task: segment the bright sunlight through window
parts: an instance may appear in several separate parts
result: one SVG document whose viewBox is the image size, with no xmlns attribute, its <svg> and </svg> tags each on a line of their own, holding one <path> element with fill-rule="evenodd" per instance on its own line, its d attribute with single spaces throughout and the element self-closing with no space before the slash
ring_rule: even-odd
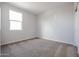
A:
<svg viewBox="0 0 79 59">
<path fill-rule="evenodd" d="M 10 26 L 10 30 L 22 30 L 22 13 L 17 12 L 12 10 L 9 10 L 9 14 Z"/>
</svg>

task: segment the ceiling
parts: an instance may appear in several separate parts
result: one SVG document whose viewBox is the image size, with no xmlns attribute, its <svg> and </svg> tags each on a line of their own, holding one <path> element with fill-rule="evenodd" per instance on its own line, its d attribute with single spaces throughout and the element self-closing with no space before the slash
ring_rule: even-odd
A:
<svg viewBox="0 0 79 59">
<path fill-rule="evenodd" d="M 62 6 L 72 5 L 74 3 L 70 2 L 7 2 L 10 4 L 23 9 L 26 10 L 27 10 L 35 14 L 38 14 L 50 9 L 54 9 L 59 7 Z"/>
</svg>

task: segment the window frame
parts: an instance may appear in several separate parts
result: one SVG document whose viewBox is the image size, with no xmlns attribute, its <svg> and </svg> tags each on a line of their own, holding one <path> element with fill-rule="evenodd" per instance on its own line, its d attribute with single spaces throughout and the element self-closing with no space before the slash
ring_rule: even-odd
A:
<svg viewBox="0 0 79 59">
<path fill-rule="evenodd" d="M 23 16 L 24 15 L 20 12 L 14 11 L 16 10 L 9 9 L 9 22 L 10 26 L 9 24 L 9 30 L 20 30 L 24 29 L 22 28 Z M 21 13 L 20 14 L 22 15 L 21 18 L 22 20 L 18 20 L 14 19 L 15 20 L 10 19 L 10 11 L 12 11 L 17 14 Z M 12 20 L 13 22 L 17 22 L 21 23 L 21 26 L 18 26 L 21 28 L 16 28 L 16 27 L 13 29 L 11 28 L 11 24 Z"/>
</svg>

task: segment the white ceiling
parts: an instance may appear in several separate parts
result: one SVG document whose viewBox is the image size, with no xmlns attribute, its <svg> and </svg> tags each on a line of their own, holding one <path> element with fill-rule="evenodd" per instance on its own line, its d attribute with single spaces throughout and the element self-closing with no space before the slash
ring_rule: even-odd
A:
<svg viewBox="0 0 79 59">
<path fill-rule="evenodd" d="M 70 2 L 8 2 L 8 3 L 20 8 L 25 9 L 23 10 L 27 10 L 35 14 L 38 14 L 50 9 L 59 8 L 57 7 L 63 6 L 72 5 L 74 3 Z"/>
</svg>

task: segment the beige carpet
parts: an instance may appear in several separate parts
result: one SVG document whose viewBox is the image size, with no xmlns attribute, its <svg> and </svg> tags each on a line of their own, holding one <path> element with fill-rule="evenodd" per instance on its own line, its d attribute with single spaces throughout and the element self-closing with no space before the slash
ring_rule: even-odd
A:
<svg viewBox="0 0 79 59">
<path fill-rule="evenodd" d="M 14 44 L 13 44 L 2 46 L 1 51 L 3 57 L 74 57 L 79 56 L 77 54 L 77 50 L 75 46 L 70 45 L 62 43 L 60 43 L 48 40 L 40 39 L 32 39 L 34 40 L 29 40 L 21 42 Z"/>
</svg>

